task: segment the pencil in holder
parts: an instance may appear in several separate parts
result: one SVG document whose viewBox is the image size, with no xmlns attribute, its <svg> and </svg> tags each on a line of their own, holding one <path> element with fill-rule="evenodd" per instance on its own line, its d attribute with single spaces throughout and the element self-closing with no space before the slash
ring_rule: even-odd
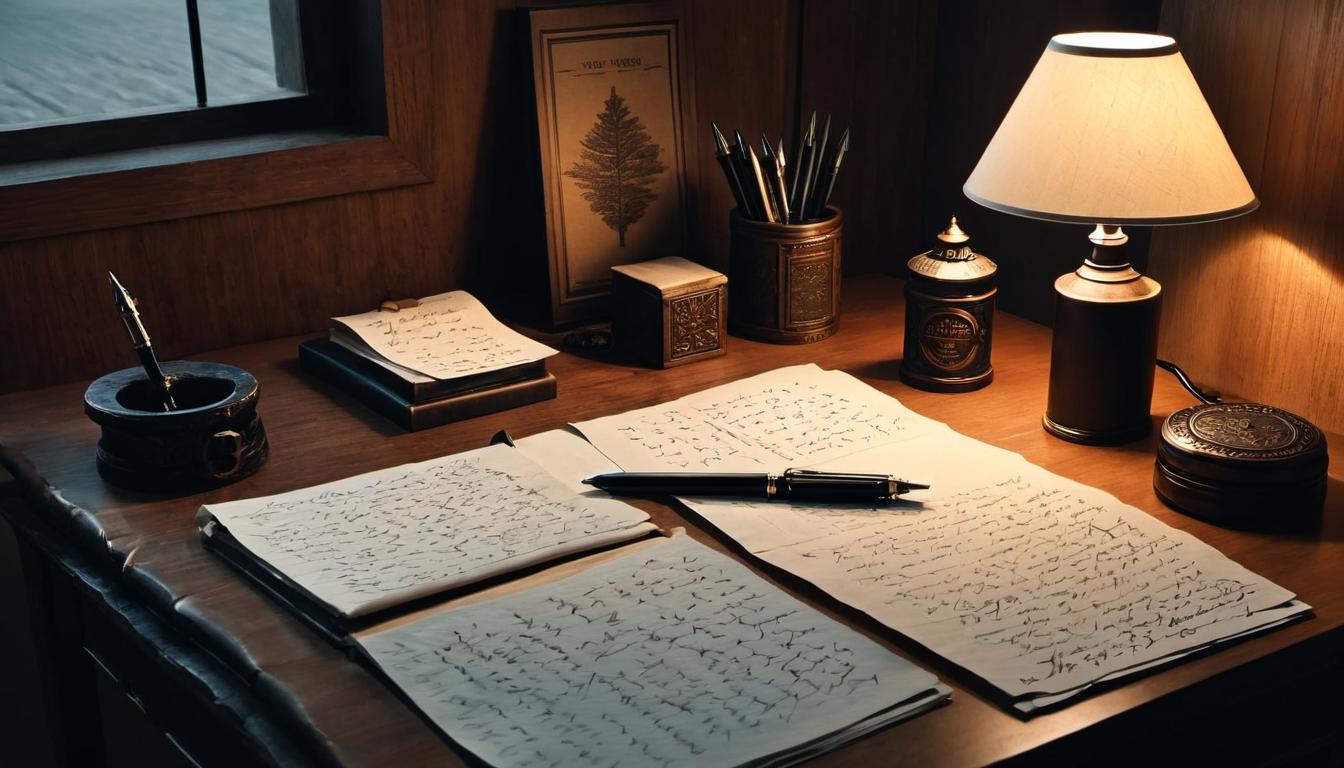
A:
<svg viewBox="0 0 1344 768">
<path fill-rule="evenodd" d="M 797 224 L 770 223 L 743 218 L 736 209 L 729 214 L 731 235 L 728 331 L 734 335 L 759 341 L 782 344 L 805 344 L 822 340 L 834 334 L 838 328 L 843 213 L 838 207 L 828 206 L 820 219 Z"/>
</svg>

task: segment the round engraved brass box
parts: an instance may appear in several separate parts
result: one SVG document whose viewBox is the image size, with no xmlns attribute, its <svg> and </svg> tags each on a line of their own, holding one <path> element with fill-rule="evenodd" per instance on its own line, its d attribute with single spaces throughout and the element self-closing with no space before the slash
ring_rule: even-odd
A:
<svg viewBox="0 0 1344 768">
<path fill-rule="evenodd" d="M 86 414 L 102 428 L 96 452 L 97 470 L 106 481 L 119 486 L 147 490 L 183 491 L 196 490 L 230 483 L 254 473 L 268 457 L 267 435 L 257 410 L 259 395 L 258 383 L 250 373 L 233 366 L 209 362 L 177 361 L 162 364 L 178 409 L 166 412 L 142 368 L 129 368 L 103 376 L 87 387 L 84 406 Z"/>
<path fill-rule="evenodd" d="M 782 344 L 802 344 L 820 341 L 833 335 L 838 329 L 843 214 L 837 207 L 827 206 L 824 218 L 799 224 L 770 223 L 745 219 L 734 210 L 730 215 L 731 242 L 727 330 L 734 335 L 759 341 Z"/>
<path fill-rule="evenodd" d="M 948 229 L 938 235 L 938 246 L 909 260 L 905 291 L 906 305 L 904 351 L 900 369 L 901 379 L 910 386 L 934 392 L 964 392 L 981 388 L 992 382 L 993 372 L 990 358 L 997 269 L 995 262 L 971 250 L 968 235 L 960 229 L 954 216 Z"/>
<path fill-rule="evenodd" d="M 1328 461 L 1326 440 L 1320 430 L 1304 418 L 1276 407 L 1253 403 L 1214 403 L 1188 407 L 1170 414 L 1163 424 L 1154 473 L 1154 490 L 1163 501 L 1177 510 L 1211 522 L 1242 527 L 1272 526 L 1319 514 L 1324 502 Z"/>
</svg>

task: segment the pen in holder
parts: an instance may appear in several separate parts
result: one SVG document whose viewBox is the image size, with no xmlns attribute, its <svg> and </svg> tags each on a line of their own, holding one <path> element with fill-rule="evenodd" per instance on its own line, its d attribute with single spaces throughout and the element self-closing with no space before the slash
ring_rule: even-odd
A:
<svg viewBox="0 0 1344 768">
<path fill-rule="evenodd" d="M 90 385 L 85 394 L 85 413 L 102 428 L 95 459 L 99 474 L 110 483 L 127 488 L 167 491 L 191 491 L 230 483 L 254 473 L 268 457 L 266 433 L 257 410 L 259 391 L 255 377 L 234 366 L 208 362 L 176 361 L 163 364 L 162 369 L 170 383 L 176 407 L 166 412 L 157 390 L 141 368 L 129 368 L 103 376 Z"/>
<path fill-rule="evenodd" d="M 735 335 L 759 341 L 783 344 L 802 344 L 820 341 L 834 334 L 838 328 L 843 215 L 839 207 L 827 206 L 819 219 L 796 224 L 765 222 L 743 218 L 735 208 L 730 214 L 731 235 L 728 330 Z"/>
</svg>

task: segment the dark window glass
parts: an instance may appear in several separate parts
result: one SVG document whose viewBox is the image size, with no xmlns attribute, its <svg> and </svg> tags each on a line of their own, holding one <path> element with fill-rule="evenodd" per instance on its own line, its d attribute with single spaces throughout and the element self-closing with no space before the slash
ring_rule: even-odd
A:
<svg viewBox="0 0 1344 768">
<path fill-rule="evenodd" d="M 0 128 L 18 128 L 54 122 L 84 121 L 143 114 L 197 106 L 186 0 L 0 0 Z M 302 72 L 287 76 L 282 84 L 277 73 L 276 54 L 298 44 L 291 36 L 279 41 L 272 36 L 272 13 L 292 19 L 288 6 L 265 0 L 203 0 L 199 5 L 204 72 L 210 106 L 293 96 L 303 92 Z"/>
<path fill-rule="evenodd" d="M 0 0 L 0 126 L 13 127 L 45 122 L 97 118 L 196 105 L 185 2 L 181 0 Z M 227 5 L 240 0 L 223 0 Z"/>
<path fill-rule="evenodd" d="M 332 79 L 348 77 L 335 53 L 351 43 L 345 36 L 349 9 L 326 0 L 0 0 L 0 185 L 39 177 L 25 165 L 179 143 L 332 126 L 345 119 L 333 97 L 342 92 Z M 193 30 L 199 30 L 199 50 L 193 44 Z"/>
<path fill-rule="evenodd" d="M 302 83 L 286 83 L 289 87 L 282 87 L 277 79 L 275 46 L 272 35 L 271 2 L 267 0 L 201 0 L 199 8 L 204 65 L 210 105 L 295 95 Z"/>
</svg>

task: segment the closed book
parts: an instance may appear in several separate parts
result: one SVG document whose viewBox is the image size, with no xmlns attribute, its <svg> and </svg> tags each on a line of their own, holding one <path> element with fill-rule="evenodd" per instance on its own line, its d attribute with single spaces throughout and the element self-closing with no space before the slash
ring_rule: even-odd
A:
<svg viewBox="0 0 1344 768">
<path fill-rule="evenodd" d="M 557 391 L 555 376 L 545 372 L 543 362 L 540 376 L 494 384 L 418 402 L 403 397 L 350 358 L 360 359 L 331 341 L 315 340 L 300 344 L 300 363 L 306 371 L 347 391 L 368 406 L 408 431 L 415 431 L 554 398 Z"/>
<path fill-rule="evenodd" d="M 410 403 L 420 403 L 448 396 L 513 382 L 541 378 L 546 375 L 545 360 L 529 361 L 506 367 L 447 379 L 439 379 L 422 375 L 387 362 L 382 362 L 358 350 L 357 341 L 333 328 L 329 347 L 324 348 L 325 354 L 341 362 L 345 367 L 355 370 L 372 379 Z"/>
</svg>

